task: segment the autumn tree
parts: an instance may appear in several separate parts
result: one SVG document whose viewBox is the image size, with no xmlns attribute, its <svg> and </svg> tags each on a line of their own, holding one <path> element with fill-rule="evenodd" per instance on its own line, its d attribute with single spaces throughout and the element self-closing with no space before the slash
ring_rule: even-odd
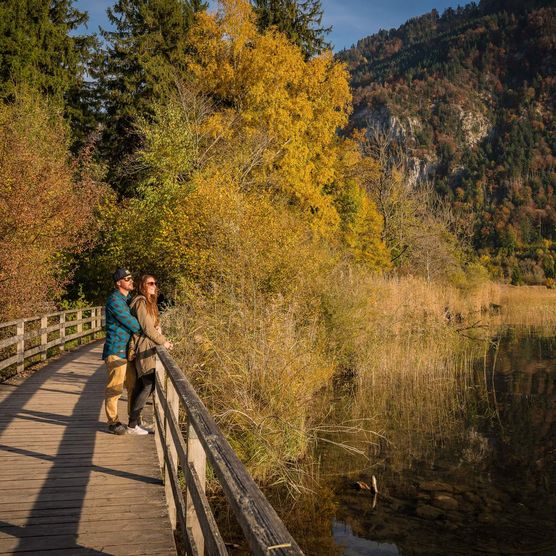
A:
<svg viewBox="0 0 556 556">
<path fill-rule="evenodd" d="M 112 246 L 94 260 L 107 270 L 119 260 L 136 268 L 150 268 L 178 289 L 186 282 L 207 287 L 216 276 L 226 275 L 228 280 L 242 280 L 248 274 L 260 290 L 285 291 L 304 263 L 297 257 L 324 242 L 334 248 L 347 248 L 355 260 L 375 270 L 389 267 L 389 253 L 381 239 L 382 219 L 364 186 L 361 155 L 354 141 L 339 137 L 335 131 L 346 123 L 350 107 L 350 95 L 345 68 L 327 53 L 306 61 L 299 47 L 275 30 L 259 33 L 250 4 L 244 0 L 226 0 L 217 14 L 199 13 L 188 37 L 191 50 L 186 66 L 187 81 L 176 78 L 177 86 L 173 94 L 155 103 L 152 116 L 138 119 L 137 133 L 142 142 L 134 157 L 142 172 L 135 186 L 138 196 L 125 202 L 126 219 L 119 218 L 120 211 L 116 206 L 105 213 L 105 244 Z"/>
<path fill-rule="evenodd" d="M 400 272 L 423 276 L 428 280 L 444 280 L 461 273 L 465 259 L 464 250 L 466 240 L 470 235 L 470 228 L 465 226 L 455 218 L 449 205 L 436 194 L 430 183 L 411 185 L 408 180 L 407 157 L 403 149 L 398 145 L 392 132 L 379 127 L 373 127 L 360 133 L 359 140 L 362 155 L 374 165 L 375 172 L 367 172 L 363 177 L 364 184 L 380 213 L 383 221 L 382 238 L 390 251 L 393 264 Z"/>
<path fill-rule="evenodd" d="M 346 124 L 351 102 L 346 70 L 343 65 L 336 63 L 330 52 L 306 61 L 300 49 L 289 41 L 285 35 L 274 30 L 264 33 L 258 32 L 253 11 L 246 0 L 224 0 L 223 10 L 216 15 L 201 13 L 189 36 L 193 52 L 188 68 L 203 92 L 230 109 L 214 116 L 216 121 L 232 114 L 239 132 L 248 136 L 263 135 L 267 147 L 261 163 L 253 168 L 252 179 L 286 194 L 302 206 L 317 229 L 324 233 L 336 229 L 339 219 L 331 196 L 326 194 L 326 187 L 334 181 L 338 150 L 333 146 L 337 143 L 336 130 Z"/>
<path fill-rule="evenodd" d="M 14 102 L 0 104 L 0 321 L 38 313 L 59 300 L 71 272 L 67 256 L 81 249 L 95 239 L 94 209 L 105 192 L 87 170 L 87 164 L 68 164 L 68 134 L 58 106 L 44 102 L 38 96 L 28 93 L 17 93 Z"/>
</svg>

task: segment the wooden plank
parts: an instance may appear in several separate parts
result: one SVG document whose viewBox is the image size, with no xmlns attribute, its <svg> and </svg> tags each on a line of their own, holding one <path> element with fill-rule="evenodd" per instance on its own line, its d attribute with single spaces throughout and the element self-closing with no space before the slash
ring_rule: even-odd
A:
<svg viewBox="0 0 556 556">
<path fill-rule="evenodd" d="M 9 454 L 19 453 L 23 450 L 33 451 L 32 447 L 45 448 L 41 450 L 41 456 L 51 456 L 64 459 L 75 459 L 90 454 L 93 446 L 88 446 L 81 443 L 74 446 L 60 447 L 57 445 L 45 446 L 43 447 L 23 444 L 23 448 L 4 446 L 3 451 Z M 98 456 L 104 454 L 112 455 L 121 454 L 127 454 L 132 448 L 130 444 L 134 445 L 138 442 L 126 442 L 126 445 L 117 445 L 112 448 L 108 445 L 105 450 L 97 450 L 96 454 L 98 460 Z"/>
<path fill-rule="evenodd" d="M 170 554 L 175 554 L 175 551 L 167 549 L 160 548 L 153 552 L 152 547 L 146 547 L 143 545 L 137 546 L 133 545 L 128 547 L 126 552 L 121 552 L 117 551 L 120 547 L 104 547 L 104 551 L 100 554 L 104 555 L 109 554 L 113 556 L 140 556 L 144 555 L 153 556 L 164 556 Z M 65 549 L 55 551 L 56 556 L 99 556 L 99 552 L 93 549 L 77 548 Z M 53 556 L 52 551 L 44 551 L 33 551 L 33 556 Z M 15 552 L 14 554 L 30 554 L 23 552 Z"/>
<path fill-rule="evenodd" d="M 36 457 L 37 466 L 42 459 L 49 464 L 54 461 L 57 467 L 73 467 L 81 464 L 86 466 L 115 465 L 122 463 L 130 463 L 137 462 L 137 455 L 130 455 L 126 452 L 114 453 L 110 452 L 97 455 L 93 454 L 93 457 L 86 460 L 80 455 L 65 456 L 59 463 L 54 456 Z M 31 455 L 24 453 L 12 454 L 8 457 L 2 457 L 2 466 L 10 464 L 15 465 L 19 465 L 25 461 L 29 461 Z"/>
<path fill-rule="evenodd" d="M 0 349 L 2 349 L 14 344 L 21 340 L 21 339 L 18 335 L 14 335 L 7 338 L 0 340 Z"/>
<path fill-rule="evenodd" d="M 41 346 L 46 346 L 46 345 L 48 341 L 48 337 L 47 332 L 43 332 L 48 326 L 48 321 L 47 317 L 43 316 L 41 319 Z M 42 361 L 46 360 L 47 356 L 46 352 L 46 348 L 44 348 L 41 352 L 41 359 Z"/>
<path fill-rule="evenodd" d="M 114 516 L 112 513 L 108 514 L 105 512 L 84 512 L 77 510 L 60 510 L 56 515 L 52 509 L 47 513 L 31 515 L 27 512 L 15 512 L 1 520 L 9 526 L 25 527 L 73 523 L 86 524 L 107 521 L 114 522 Z M 153 520 L 166 517 L 166 509 L 164 505 L 156 504 L 143 504 L 143 507 L 137 506 L 134 511 L 129 511 L 135 508 L 123 505 L 116 507 L 117 511 L 118 521 L 124 522 L 129 520 L 144 519 Z"/>
<path fill-rule="evenodd" d="M 33 524 L 25 523 L 21 526 L 15 525 L 3 525 L 0 531 L 0 541 L 6 539 L 16 537 L 20 538 L 29 537 L 46 537 L 56 535 L 71 534 L 75 534 L 76 530 L 76 524 L 78 525 L 77 534 L 85 534 L 100 533 L 148 531 L 152 529 L 156 529 L 152 521 L 156 514 L 144 514 L 140 513 L 132 514 L 129 513 L 124 516 L 118 514 L 116 520 L 114 515 L 109 519 L 97 519 L 84 522 L 80 520 L 76 520 L 64 523 L 58 523 L 56 527 L 52 527 L 52 524 Z"/>
<path fill-rule="evenodd" d="M 0 514 L 0 519 L 6 522 L 19 517 L 29 519 L 51 517 L 83 516 L 84 519 L 95 518 L 95 520 L 98 516 L 113 517 L 111 513 L 103 510 L 97 503 L 93 504 L 86 500 L 82 506 L 69 505 L 65 506 L 58 504 L 51 508 L 42 508 L 26 505 L 10 510 L 7 506 L 2 508 Z M 119 513 L 126 512 L 135 513 L 137 508 L 148 506 L 148 510 L 159 512 L 161 508 L 165 510 L 165 502 L 157 497 L 152 502 L 145 506 L 145 498 L 138 495 L 133 498 L 126 498 L 112 504 L 109 506 Z M 164 510 L 164 516 L 166 517 L 166 512 Z M 7 512 L 11 512 L 9 516 Z"/>
<path fill-rule="evenodd" d="M 81 334 L 83 331 L 83 311 L 81 308 L 77 313 L 77 334 Z M 86 319 L 90 322 L 91 319 Z"/>
<path fill-rule="evenodd" d="M 162 485 L 162 480 L 158 477 L 147 476 L 141 477 L 124 477 L 115 475 L 105 474 L 94 477 L 89 474 L 83 474 L 80 476 L 67 477 L 62 475 L 58 477 L 53 477 L 49 476 L 36 479 L 30 478 L 26 480 L 24 484 L 14 484 L 14 480 L 0 482 L 0 490 L 4 497 L 4 493 L 33 491 L 34 492 L 41 490 L 45 492 L 49 490 L 72 488 L 73 487 L 81 487 L 96 488 L 104 485 L 121 488 L 130 487 L 137 487 L 137 483 L 146 484 Z M 45 477 L 47 480 L 47 486 L 45 486 Z"/>
<path fill-rule="evenodd" d="M 165 449 L 164 453 L 165 459 L 165 487 L 169 481 L 172 492 L 172 504 L 170 518 L 172 528 L 175 529 L 176 523 L 172 521 L 172 517 L 176 520 L 180 527 L 182 536 L 189 548 L 190 555 L 198 554 L 202 555 L 204 553 L 199 550 L 186 527 L 185 514 L 185 504 L 181 490 L 179 487 L 179 481 L 176 467 L 169 451 Z M 168 505 L 168 494 L 166 494 L 166 500 Z"/>
<path fill-rule="evenodd" d="M 124 546 L 104 546 L 101 551 L 91 548 L 86 548 L 77 546 L 69 549 L 57 549 L 54 554 L 52 550 L 33 550 L 32 556 L 98 556 L 102 555 L 121 556 L 141 556 L 145 555 L 152 556 L 160 556 L 164 555 L 175 554 L 175 550 L 167 548 L 166 543 L 159 545 L 152 544 L 148 546 L 141 544 L 132 544 Z M 9 554 L 26 554 L 29 556 L 29 552 L 16 550 L 15 552 L 9 552 Z"/>
<path fill-rule="evenodd" d="M 19 373 L 24 370 L 24 358 L 25 360 L 24 351 L 25 347 L 23 338 L 24 332 L 25 323 L 23 322 L 18 323 L 16 327 L 16 335 L 20 338 L 17 342 L 17 372 Z"/>
<path fill-rule="evenodd" d="M 0 329 L 7 328 L 5 327 L 15 326 L 19 323 L 25 320 L 26 319 L 18 319 L 16 320 L 9 321 L 2 323 L 0 323 Z"/>
<path fill-rule="evenodd" d="M 65 350 L 65 328 L 66 314 L 67 313 L 63 312 L 59 314 L 59 340 L 58 344 L 60 352 Z"/>
<path fill-rule="evenodd" d="M 185 376 L 163 347 L 157 346 L 157 352 L 180 397 L 181 401 L 187 409 L 190 422 L 194 427 L 203 446 L 215 474 L 246 537 L 252 552 L 259 555 L 268 554 L 269 547 L 273 547 L 272 554 L 283 555 L 302 554 L 301 550 L 243 465 L 219 429 L 195 391 Z"/>
<path fill-rule="evenodd" d="M 115 493 L 112 485 L 97 486 L 93 489 L 86 489 L 82 487 L 69 487 L 61 491 L 49 488 L 33 489 L 28 490 L 24 489 L 6 490 L 2 492 L 2 498 L 0 501 L 0 507 L 4 504 L 10 504 L 15 502 L 36 501 L 40 495 L 40 501 L 62 501 L 66 502 L 77 501 L 82 501 L 85 496 L 90 500 L 103 499 L 108 500 L 122 498 L 129 496 L 133 496 L 139 491 L 146 497 L 154 497 L 158 495 L 163 496 L 160 484 L 146 484 L 122 487 Z"/>
<path fill-rule="evenodd" d="M 203 495 L 204 497 L 206 482 L 206 455 L 193 426 L 190 423 L 188 428 L 187 449 L 187 463 L 186 470 L 191 488 L 193 482 L 196 482 L 195 489 L 188 488 L 187 493 L 187 503 L 186 508 L 188 525 L 192 530 L 197 545 L 202 553 L 203 552 L 205 543 L 204 535 L 198 511 L 199 505 L 194 503 L 193 494 L 195 490 L 198 496 Z M 195 477 L 195 481 L 192 481 L 193 476 Z"/>
<path fill-rule="evenodd" d="M 28 467 L 29 472 L 32 472 L 32 477 L 26 480 L 26 485 L 31 485 L 41 481 L 49 480 L 49 483 L 54 483 L 60 479 L 75 479 L 84 478 L 91 479 L 97 476 L 108 477 L 119 477 L 141 482 L 144 479 L 146 482 L 153 481 L 161 482 L 160 475 L 152 473 L 152 465 L 148 467 L 144 466 L 136 467 L 129 466 L 126 472 L 120 469 L 107 471 L 97 471 L 89 466 L 85 467 L 67 468 L 62 469 L 50 468 L 40 469 L 36 467 Z M 4 489 L 14 481 L 14 478 L 21 477 L 21 470 L 7 470 L 3 475 L 0 481 L 0 490 Z M 107 482 L 111 482 L 107 478 Z"/>
<path fill-rule="evenodd" d="M 176 498 L 177 470 L 177 454 L 173 439 L 169 429 L 171 419 L 177 420 L 179 413 L 179 399 L 175 390 L 170 380 L 166 376 L 166 387 L 165 391 L 166 397 L 166 409 L 165 413 L 166 419 L 166 423 L 164 435 L 164 444 L 165 468 L 164 476 L 165 490 L 170 520 L 173 529 L 176 529 L 177 514 L 176 516 L 178 500 Z M 180 508 L 185 518 L 184 508 Z M 203 551 L 199 548 L 201 555 Z M 185 530 L 185 520 L 184 522 L 184 532 Z M 181 491 L 179 495 L 181 500 Z"/>
<path fill-rule="evenodd" d="M 133 496 L 119 497 L 113 497 L 105 500 L 84 498 L 84 500 L 39 500 L 35 502 L 16 502 L 0 504 L 0 516 L 4 516 L 8 518 L 15 512 L 26 512 L 31 515 L 35 515 L 41 513 L 44 515 L 53 515 L 54 512 L 69 512 L 96 513 L 96 515 L 110 515 L 112 508 L 118 509 L 123 507 L 122 504 L 130 508 L 140 508 L 145 506 L 145 498 L 139 491 Z M 153 498 L 148 504 L 166 509 L 166 501 L 161 498 Z M 171 527 L 168 523 L 168 533 Z M 166 510 L 163 514 L 167 517 Z"/>
<path fill-rule="evenodd" d="M 55 535 L 39 538 L 32 537 L 20 539 L 14 538 L 0 540 L 0 554 L 10 554 L 19 551 L 34 552 L 41 549 L 56 550 L 79 547 L 95 549 L 104 554 L 107 546 L 126 548 L 129 542 L 129 536 L 114 532 L 108 532 L 99 534 L 94 533 Z M 154 530 L 143 531 L 137 529 L 128 535 L 133 535 L 134 544 L 154 545 L 158 548 L 163 547 L 171 549 L 172 545 L 168 541 L 167 534 Z"/>
<path fill-rule="evenodd" d="M 0 370 L 1 370 L 13 364 L 18 362 L 19 355 L 18 357 L 17 353 L 16 355 L 6 359 L 0 361 Z"/>
</svg>

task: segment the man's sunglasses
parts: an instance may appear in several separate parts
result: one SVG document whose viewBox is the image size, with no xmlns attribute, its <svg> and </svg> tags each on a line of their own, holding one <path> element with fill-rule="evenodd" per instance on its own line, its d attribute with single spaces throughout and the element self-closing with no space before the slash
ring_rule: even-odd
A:
<svg viewBox="0 0 556 556">
<path fill-rule="evenodd" d="M 127 282 L 132 281 L 133 281 L 133 278 L 130 276 L 126 277 L 124 277 L 123 280 Z"/>
</svg>

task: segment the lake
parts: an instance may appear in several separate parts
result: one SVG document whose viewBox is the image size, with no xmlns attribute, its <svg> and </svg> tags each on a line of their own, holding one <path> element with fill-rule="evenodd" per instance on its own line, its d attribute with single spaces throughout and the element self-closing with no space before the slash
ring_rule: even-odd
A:
<svg viewBox="0 0 556 556">
<path fill-rule="evenodd" d="M 417 385 L 412 371 L 417 360 L 408 360 L 407 385 L 403 375 L 388 379 L 388 399 L 369 397 L 365 389 L 384 390 L 385 385 L 367 377 L 336 403 L 343 423 L 363 423 L 368 416 L 370 425 L 382 424 L 379 431 L 355 434 L 350 443 L 362 451 L 361 455 L 350 454 L 327 442 L 321 449 L 321 488 L 312 498 L 305 518 L 301 509 L 295 510 L 290 518 L 292 533 L 304 541 L 306 552 L 312 554 L 343 554 L 351 556 L 478 554 L 556 554 L 556 337 L 532 328 L 504 327 L 486 343 L 471 339 L 464 341 L 453 358 L 440 356 L 437 363 L 445 369 L 439 375 L 429 374 Z M 377 480 L 378 494 L 371 492 L 373 475 Z"/>
</svg>

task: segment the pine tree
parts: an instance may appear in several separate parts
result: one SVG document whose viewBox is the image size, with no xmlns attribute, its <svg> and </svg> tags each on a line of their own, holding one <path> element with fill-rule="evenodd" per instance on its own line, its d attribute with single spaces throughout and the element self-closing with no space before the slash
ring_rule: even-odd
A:
<svg viewBox="0 0 556 556">
<path fill-rule="evenodd" d="M 13 98 L 16 90 L 22 86 L 33 89 L 64 106 L 66 117 L 77 127 L 92 125 L 87 119 L 84 98 L 86 64 L 90 59 L 95 41 L 94 37 L 72 33 L 88 20 L 87 14 L 78 10 L 73 7 L 74 0 L 3 0 L 0 7 L 0 98 Z"/>
<path fill-rule="evenodd" d="M 107 46 L 99 55 L 96 66 L 97 88 L 103 103 L 104 122 L 103 149 L 109 163 L 109 181 L 122 193 L 129 193 L 127 161 L 138 145 L 135 127 L 138 119 L 149 115 L 154 101 L 162 96 L 174 82 L 176 75 L 184 71 L 187 52 L 187 31 L 196 12 L 206 9 L 206 4 L 198 0 L 118 0 L 113 7 L 108 9 L 108 17 L 114 27 L 114 31 L 101 30 Z"/>
<path fill-rule="evenodd" d="M 326 43 L 325 36 L 331 31 L 331 27 L 326 28 L 322 26 L 323 11 L 320 0 L 251 0 L 257 15 L 259 29 L 263 30 L 273 27 L 286 34 L 290 41 L 298 45 L 302 49 L 307 59 L 331 47 L 330 43 Z"/>
</svg>

